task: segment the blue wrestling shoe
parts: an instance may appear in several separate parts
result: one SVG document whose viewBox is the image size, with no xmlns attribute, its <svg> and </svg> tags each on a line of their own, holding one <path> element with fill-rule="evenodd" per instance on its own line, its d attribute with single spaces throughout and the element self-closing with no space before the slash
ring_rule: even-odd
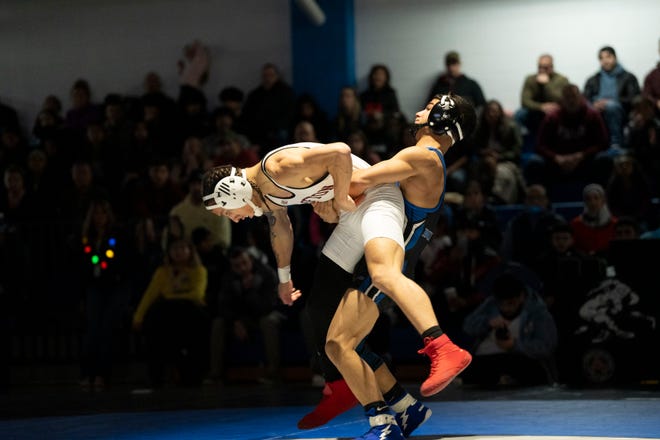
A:
<svg viewBox="0 0 660 440">
<path fill-rule="evenodd" d="M 395 413 L 395 419 L 402 432 L 403 436 L 407 438 L 421 425 L 427 420 L 429 419 L 432 414 L 432 410 L 415 399 L 414 403 L 407 407 L 401 412 Z"/>
<path fill-rule="evenodd" d="M 382 414 L 368 418 L 372 428 L 368 432 L 361 436 L 356 438 L 355 440 L 404 440 L 405 438 L 400 428 L 397 424 L 394 416 L 387 414 Z"/>
</svg>

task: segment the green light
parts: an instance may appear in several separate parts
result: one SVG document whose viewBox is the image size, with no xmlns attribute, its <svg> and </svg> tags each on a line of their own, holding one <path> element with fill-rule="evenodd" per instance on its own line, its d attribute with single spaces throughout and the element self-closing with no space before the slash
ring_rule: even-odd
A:
<svg viewBox="0 0 660 440">
<path fill-rule="evenodd" d="M 91 258 L 92 263 L 96 265 L 97 264 L 99 263 L 99 257 L 97 255 L 93 255 Z"/>
</svg>

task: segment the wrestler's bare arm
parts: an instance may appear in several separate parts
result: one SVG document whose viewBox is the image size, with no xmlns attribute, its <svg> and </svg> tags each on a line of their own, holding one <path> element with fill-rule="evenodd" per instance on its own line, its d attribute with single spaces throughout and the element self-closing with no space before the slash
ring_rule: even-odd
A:
<svg viewBox="0 0 660 440">
<path fill-rule="evenodd" d="M 348 211 L 355 209 L 355 204 L 348 194 L 352 170 L 351 149 L 344 143 L 339 142 L 309 149 L 305 148 L 284 150 L 268 160 L 267 167 L 269 174 L 279 183 L 294 187 L 302 187 L 318 180 L 328 173 L 333 177 L 334 184 L 335 204 L 337 208 Z"/>
<path fill-rule="evenodd" d="M 272 211 L 264 213 L 268 220 L 270 231 L 270 239 L 273 252 L 279 268 L 285 267 L 290 265 L 293 248 L 294 236 L 292 226 L 285 207 L 284 209 L 276 209 Z"/>
<path fill-rule="evenodd" d="M 294 240 L 294 236 L 292 226 L 285 207 L 265 213 L 269 222 L 271 245 L 277 262 L 278 274 L 282 270 L 286 273 L 290 273 L 290 266 Z M 288 280 L 282 280 L 281 277 L 278 286 L 278 295 L 284 304 L 290 305 L 301 296 L 301 292 L 295 288 L 290 276 Z"/>
<path fill-rule="evenodd" d="M 338 223 L 339 219 L 339 214 L 336 210 L 333 205 L 333 200 L 323 202 L 313 202 L 312 205 L 315 213 L 324 221 L 328 223 Z"/>
<path fill-rule="evenodd" d="M 351 194 L 359 194 L 369 188 L 380 184 L 401 182 L 411 178 L 418 177 L 422 178 L 429 173 L 437 173 L 438 165 L 439 161 L 436 154 L 424 148 L 416 147 L 409 147 L 402 150 L 390 159 L 379 162 L 368 168 L 355 170 L 352 177 L 351 186 Z"/>
</svg>

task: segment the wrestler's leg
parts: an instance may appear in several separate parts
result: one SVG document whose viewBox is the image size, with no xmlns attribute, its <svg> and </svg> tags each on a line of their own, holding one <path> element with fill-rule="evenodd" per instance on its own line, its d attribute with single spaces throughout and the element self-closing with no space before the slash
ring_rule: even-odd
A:
<svg viewBox="0 0 660 440">
<path fill-rule="evenodd" d="M 389 369 L 386 364 L 383 363 L 380 367 L 377 368 L 374 372 L 378 386 L 378 387 L 383 395 L 394 386 L 398 382 L 397 380 Z"/>
<path fill-rule="evenodd" d="M 310 329 L 312 333 L 315 346 L 315 355 L 319 356 L 319 362 L 326 381 L 334 381 L 341 378 L 340 374 L 332 363 L 326 358 L 324 350 L 328 328 L 345 291 L 351 286 L 352 275 L 339 267 L 326 256 L 322 254 L 316 268 L 313 284 L 306 300 L 305 309 L 310 321 Z"/>
<path fill-rule="evenodd" d="M 404 251 L 395 241 L 385 238 L 376 238 L 369 241 L 365 246 L 365 256 L 370 276 L 375 287 L 387 294 L 399 307 L 420 335 L 431 327 L 439 325 L 428 295 L 419 285 L 401 273 L 404 257 Z"/>
<path fill-rule="evenodd" d="M 406 439 L 432 416 L 432 410 L 416 399 L 405 390 L 398 382 L 386 365 L 382 364 L 375 371 L 376 380 L 386 403 L 394 414 L 396 421 Z"/>
<path fill-rule="evenodd" d="M 325 244 L 317 266 L 312 289 L 308 294 L 305 311 L 311 319 L 310 328 L 317 343 L 316 350 L 326 382 L 321 400 L 313 410 L 299 420 L 298 429 L 310 429 L 324 424 L 333 418 L 356 405 L 357 401 L 348 386 L 325 353 L 326 337 L 329 325 L 342 298 L 352 282 L 354 268 L 363 256 L 364 252 L 361 223 L 363 214 L 375 204 L 388 204 L 388 198 L 382 196 L 383 192 L 398 200 L 401 207 L 403 203 L 399 189 L 393 186 L 389 188 L 382 188 L 369 191 L 365 199 L 355 211 L 342 215 L 331 236 Z M 382 364 L 382 360 L 361 343 L 357 350 L 374 369 Z"/>
<path fill-rule="evenodd" d="M 330 325 L 326 347 L 327 354 L 341 372 L 353 392 L 363 406 L 371 427 L 365 438 L 401 438 L 408 436 L 431 416 L 431 411 L 407 393 L 398 383 L 384 363 L 374 372 L 369 364 L 358 355 L 355 349 L 371 330 L 379 315 L 378 306 L 364 294 L 352 288 L 346 292 Z M 385 396 L 380 390 L 387 390 Z"/>
<path fill-rule="evenodd" d="M 419 352 L 426 354 L 431 359 L 431 366 L 429 376 L 422 384 L 420 391 L 423 396 L 430 396 L 442 390 L 471 363 L 471 355 L 466 351 L 455 345 L 440 328 L 428 296 L 424 290 L 416 283 L 401 273 L 403 265 L 404 253 L 403 248 L 394 240 L 387 238 L 375 238 L 368 241 L 365 246 L 365 257 L 372 284 L 376 288 L 386 293 L 401 309 L 424 340 L 424 348 Z M 369 289 L 365 289 L 368 295 Z"/>
<path fill-rule="evenodd" d="M 358 400 L 364 405 L 383 400 L 373 370 L 358 354 L 355 349 L 362 340 L 369 334 L 379 315 L 378 307 L 373 301 L 360 292 L 354 289 L 349 289 L 343 297 L 331 322 L 328 332 L 325 350 L 327 355 L 331 359 L 346 381 Z"/>
</svg>

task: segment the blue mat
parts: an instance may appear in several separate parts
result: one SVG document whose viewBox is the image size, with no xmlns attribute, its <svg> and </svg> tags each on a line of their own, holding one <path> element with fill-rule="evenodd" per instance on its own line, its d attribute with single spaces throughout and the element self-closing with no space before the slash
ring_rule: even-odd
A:
<svg viewBox="0 0 660 440">
<path fill-rule="evenodd" d="M 199 410 L 151 412 L 115 413 L 67 417 L 51 417 L 4 421 L 0 422 L 0 436 L 3 440 L 16 439 L 117 439 L 126 440 L 149 439 L 216 439 L 251 440 L 277 439 L 352 438 L 369 429 L 360 409 L 356 408 L 340 416 L 324 427 L 306 431 L 296 430 L 296 421 L 312 407 L 291 407 Z M 436 438 L 442 436 L 477 435 L 593 436 L 655 438 L 660 437 L 660 399 L 612 400 L 484 401 L 428 402 L 434 416 L 411 437 Z"/>
</svg>

